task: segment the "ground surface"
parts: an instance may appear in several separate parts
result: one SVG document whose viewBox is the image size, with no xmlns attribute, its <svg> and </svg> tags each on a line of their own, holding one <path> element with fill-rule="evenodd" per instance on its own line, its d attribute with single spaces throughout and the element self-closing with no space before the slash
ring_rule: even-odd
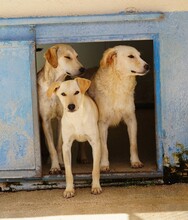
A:
<svg viewBox="0 0 188 220">
<path fill-rule="evenodd" d="M 151 220 L 160 219 L 172 219 L 177 220 L 188 219 L 188 184 L 176 184 L 172 185 L 144 186 L 114 187 L 104 187 L 102 195 L 95 196 L 90 194 L 90 188 L 76 189 L 76 196 L 71 199 L 64 199 L 62 195 L 63 190 L 59 189 L 49 190 L 12 192 L 9 193 L 5 192 L 0 192 L 0 218 L 2 219 L 6 218 L 17 219 L 70 219 L 98 219 L 96 220 L 105 219 L 122 220 L 120 219 L 137 220 L 146 219 Z"/>
</svg>

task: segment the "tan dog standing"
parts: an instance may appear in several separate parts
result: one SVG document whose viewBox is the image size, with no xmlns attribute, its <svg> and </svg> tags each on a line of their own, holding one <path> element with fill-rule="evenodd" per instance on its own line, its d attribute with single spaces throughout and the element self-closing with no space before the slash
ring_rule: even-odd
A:
<svg viewBox="0 0 188 220">
<path fill-rule="evenodd" d="M 62 83 L 58 82 L 54 83 L 48 91 L 49 98 L 55 91 L 62 104 L 64 110 L 63 116 L 61 122 L 63 142 L 63 154 L 65 167 L 66 181 L 66 188 L 64 192 L 64 197 L 67 198 L 73 197 L 75 193 L 73 182 L 73 178 L 71 166 L 71 147 L 74 140 L 81 142 L 88 141 L 92 148 L 93 160 L 92 183 L 92 187 L 91 192 L 94 194 L 98 194 L 102 191 L 99 180 L 100 178 L 100 160 L 101 156 L 100 151 L 100 140 L 98 128 L 98 110 L 96 105 L 92 99 L 84 93 L 88 90 L 90 85 L 91 81 L 86 79 L 80 78 L 76 78 L 75 80 L 71 80 L 63 82 Z"/>
<path fill-rule="evenodd" d="M 104 52 L 99 68 L 96 74 L 92 80 L 91 86 L 89 90 L 89 94 L 93 97 L 98 107 L 99 111 L 99 129 L 101 140 L 102 157 L 101 160 L 101 171 L 108 171 L 109 169 L 108 151 L 107 144 L 108 128 L 111 126 L 117 126 L 122 119 L 127 126 L 130 144 L 130 158 L 132 168 L 137 168 L 144 167 L 138 156 L 137 145 L 137 122 L 135 114 L 134 93 L 135 88 L 136 84 L 136 76 L 142 76 L 146 74 L 149 70 L 149 65 L 145 61 L 140 58 L 140 54 L 135 48 L 128 46 L 121 46 L 121 45 L 109 49 Z"/>
<path fill-rule="evenodd" d="M 44 66 L 38 73 L 38 87 L 39 109 L 40 115 L 42 119 L 42 125 L 47 142 L 50 156 L 51 160 L 51 165 L 50 174 L 57 174 L 61 173 L 61 167 L 63 167 L 63 163 L 61 147 L 62 145 L 61 129 L 61 125 L 60 121 L 62 116 L 62 109 L 61 104 L 57 96 L 53 95 L 49 98 L 46 93 L 51 84 L 56 81 L 63 81 L 66 75 L 75 76 L 80 74 L 84 72 L 84 69 L 82 65 L 78 60 L 78 56 L 74 49 L 70 46 L 65 44 L 60 44 L 52 47 L 48 49 L 44 56 L 46 60 Z M 58 134 L 59 136 L 58 138 L 57 151 L 54 144 L 52 127 L 51 120 L 55 118 L 58 120 Z"/>
</svg>

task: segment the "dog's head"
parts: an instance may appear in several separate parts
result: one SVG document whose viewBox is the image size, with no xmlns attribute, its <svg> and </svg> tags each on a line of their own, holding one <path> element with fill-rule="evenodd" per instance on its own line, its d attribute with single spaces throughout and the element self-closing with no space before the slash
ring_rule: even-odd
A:
<svg viewBox="0 0 188 220">
<path fill-rule="evenodd" d="M 79 61 L 78 59 L 78 55 L 74 49 L 69 45 L 65 44 L 59 44 L 52 47 L 47 50 L 44 56 L 47 61 L 51 66 L 57 70 L 56 72 L 62 73 L 65 74 L 65 73 L 71 76 L 75 76 L 80 74 L 84 72 L 85 70 L 83 66 Z M 58 75 L 56 79 L 59 77 Z"/>
<path fill-rule="evenodd" d="M 59 98 L 63 106 L 65 111 L 72 112 L 77 111 L 82 103 L 83 97 L 85 93 L 88 89 L 91 83 L 91 81 L 83 78 L 79 78 L 79 77 L 72 80 L 70 80 L 62 82 L 54 82 L 50 87 L 47 92 L 47 96 L 50 98 L 55 91 L 56 94 Z"/>
<path fill-rule="evenodd" d="M 140 56 L 140 52 L 133 47 L 122 45 L 118 46 L 115 46 L 117 47 L 107 49 L 104 53 L 102 59 L 100 63 L 100 67 L 102 68 L 106 68 L 111 67 L 115 70 L 121 73 L 125 73 L 124 74 L 136 76 L 137 75 L 142 76 L 146 74 L 149 70 L 149 66 Z"/>
</svg>

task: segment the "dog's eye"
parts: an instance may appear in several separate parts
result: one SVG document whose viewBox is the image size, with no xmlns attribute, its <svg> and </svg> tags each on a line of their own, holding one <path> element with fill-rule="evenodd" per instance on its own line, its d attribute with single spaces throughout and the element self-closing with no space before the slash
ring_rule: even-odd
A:
<svg viewBox="0 0 188 220">
<path fill-rule="evenodd" d="M 69 56 L 65 56 L 65 58 L 70 60 L 72 58 Z"/>
<path fill-rule="evenodd" d="M 64 92 L 60 94 L 63 96 L 67 96 L 66 95 Z"/>
<path fill-rule="evenodd" d="M 77 91 L 73 94 L 75 95 L 79 94 L 79 91 Z"/>
<path fill-rule="evenodd" d="M 127 56 L 130 58 L 134 58 L 134 56 L 132 55 Z"/>
</svg>

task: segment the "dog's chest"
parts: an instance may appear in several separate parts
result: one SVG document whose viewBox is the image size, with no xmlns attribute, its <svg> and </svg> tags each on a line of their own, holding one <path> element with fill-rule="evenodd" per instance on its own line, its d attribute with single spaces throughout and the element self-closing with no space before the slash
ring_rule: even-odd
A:
<svg viewBox="0 0 188 220">
<path fill-rule="evenodd" d="M 118 88 L 118 86 L 114 88 L 113 87 L 109 88 L 106 90 L 105 90 L 103 95 L 102 96 L 102 97 L 99 97 L 101 101 L 103 97 L 103 103 L 109 108 L 116 111 L 119 110 L 124 111 L 122 110 L 126 109 L 128 105 L 129 106 L 132 101 L 133 103 L 133 92 L 127 91 L 124 87 L 120 86 Z"/>
<path fill-rule="evenodd" d="M 80 142 L 84 142 L 88 140 L 88 136 L 85 134 L 81 134 L 77 133 L 74 138 L 76 138 L 74 139 Z"/>
<path fill-rule="evenodd" d="M 40 113 L 43 118 L 47 118 L 50 119 L 58 117 L 62 117 L 63 109 L 61 104 L 58 98 L 54 93 L 51 98 L 49 98 L 47 97 L 47 93 L 48 85 L 44 84 L 45 85 L 38 85 L 39 103 L 39 107 Z"/>
<path fill-rule="evenodd" d="M 58 98 L 59 97 L 54 96 L 50 103 L 51 114 L 55 117 L 60 116 L 61 118 L 62 114 L 62 106 Z"/>
<path fill-rule="evenodd" d="M 70 133 L 69 131 L 69 136 L 73 138 L 72 139 L 76 140 L 80 142 L 84 142 L 88 140 L 88 137 L 87 130 L 84 125 L 84 124 L 81 123 L 75 126 L 75 124 L 71 126 L 71 122 L 70 124 L 70 126 L 71 132 L 69 129 Z"/>
<path fill-rule="evenodd" d="M 105 121 L 106 120 L 111 125 L 116 125 L 121 121 L 124 116 L 130 112 L 134 111 L 134 91 L 135 83 L 130 82 L 130 84 L 127 84 L 127 82 L 123 82 L 114 83 L 116 82 L 105 83 L 102 88 L 98 88 L 99 93 L 97 93 L 96 97 L 96 101 L 99 107 L 100 114 L 100 118 Z"/>
<path fill-rule="evenodd" d="M 45 111 L 48 116 L 48 118 L 51 118 L 62 117 L 63 109 L 61 104 L 58 98 L 58 96 L 57 98 L 54 94 L 50 100 L 48 99 L 46 103 L 43 107 L 44 110 L 42 111 Z"/>
<path fill-rule="evenodd" d="M 87 120 L 83 117 L 74 113 L 70 113 L 68 118 L 67 116 L 66 119 L 63 115 L 62 122 L 62 126 L 63 132 L 61 133 L 67 137 L 67 138 L 70 137 L 75 140 L 82 142 L 87 141 L 89 136 L 90 136 L 90 129 L 91 129 L 88 125 L 88 120 L 86 121 Z M 70 115 L 71 114 L 73 115 Z"/>
</svg>

